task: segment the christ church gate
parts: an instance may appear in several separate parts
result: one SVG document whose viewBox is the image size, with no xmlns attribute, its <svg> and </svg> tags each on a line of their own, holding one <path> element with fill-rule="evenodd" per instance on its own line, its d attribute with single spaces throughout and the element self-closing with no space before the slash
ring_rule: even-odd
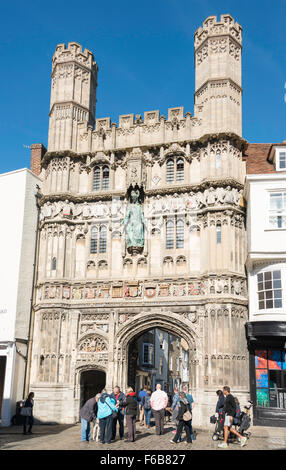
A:
<svg viewBox="0 0 286 470">
<path fill-rule="evenodd" d="M 214 410 L 217 389 L 228 383 L 241 401 L 248 398 L 248 356 L 244 328 L 247 317 L 247 295 L 245 269 L 245 213 L 242 197 L 245 168 L 242 156 L 246 143 L 241 136 L 241 27 L 228 15 L 222 15 L 220 20 L 209 16 L 195 34 L 195 72 L 196 76 L 194 117 L 182 107 L 168 109 L 168 117 L 161 115 L 158 110 L 146 111 L 143 115 L 120 115 L 118 124 L 112 123 L 109 117 L 96 119 L 95 112 L 98 68 L 92 53 L 76 43 L 58 44 L 52 62 L 52 79 L 48 150 L 41 160 L 42 194 L 40 201 L 40 215 L 33 344 L 31 363 L 30 388 L 35 392 L 35 416 L 41 420 L 73 423 L 78 420 L 80 407 L 85 399 L 101 390 L 105 384 L 109 392 L 117 384 L 124 388 L 128 385 L 128 367 L 129 347 L 133 339 L 148 330 L 158 328 L 183 339 L 188 348 L 189 384 L 197 404 L 193 424 L 207 425 Z"/>
</svg>

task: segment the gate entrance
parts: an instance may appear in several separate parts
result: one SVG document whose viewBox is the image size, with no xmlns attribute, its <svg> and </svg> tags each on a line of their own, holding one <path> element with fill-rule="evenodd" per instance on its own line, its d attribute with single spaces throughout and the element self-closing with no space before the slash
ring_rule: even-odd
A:
<svg viewBox="0 0 286 470">
<path fill-rule="evenodd" d="M 154 328 L 135 336 L 129 343 L 128 348 L 128 385 L 138 392 L 146 385 L 152 390 L 155 390 L 156 384 L 161 384 L 163 390 L 171 394 L 176 387 L 180 388 L 185 385 L 189 385 L 190 376 L 189 371 L 190 356 L 189 353 L 189 347 L 186 341 L 181 337 L 171 333 L 166 329 Z"/>
<path fill-rule="evenodd" d="M 86 401 L 93 397 L 95 397 L 97 393 L 99 393 L 105 388 L 106 380 L 106 376 L 105 372 L 97 370 L 88 370 L 81 372 L 80 381 L 80 391 L 81 389 L 80 398 L 80 407 L 82 407 Z"/>
</svg>

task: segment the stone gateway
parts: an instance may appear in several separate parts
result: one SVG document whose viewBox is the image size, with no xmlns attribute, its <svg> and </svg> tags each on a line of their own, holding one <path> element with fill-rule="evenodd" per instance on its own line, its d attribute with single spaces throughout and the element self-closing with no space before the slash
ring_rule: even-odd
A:
<svg viewBox="0 0 286 470">
<path fill-rule="evenodd" d="M 155 327 L 183 338 L 189 349 L 189 383 L 195 402 L 194 425 L 207 425 L 215 407 L 217 389 L 228 384 L 242 403 L 248 399 L 248 355 L 244 326 L 248 318 L 246 280 L 244 265 L 246 256 L 245 213 L 242 201 L 245 166 L 241 156 L 247 144 L 241 135 L 241 27 L 230 15 L 222 15 L 220 20 L 209 16 L 195 34 L 195 99 L 194 116 L 180 107 L 169 109 L 167 118 L 155 110 L 145 112 L 143 116 L 130 114 L 119 116 L 119 124 L 111 123 L 109 117 L 96 119 L 95 112 L 98 68 L 92 52 L 75 43 L 59 44 L 53 57 L 48 149 L 41 161 L 42 195 L 40 202 L 40 214 L 33 343 L 31 358 L 30 388 L 35 394 L 35 416 L 43 421 L 77 422 L 85 390 L 90 389 L 94 394 L 105 382 L 108 392 L 118 383 L 123 390 L 127 385 L 129 347 L 135 337 Z"/>
</svg>

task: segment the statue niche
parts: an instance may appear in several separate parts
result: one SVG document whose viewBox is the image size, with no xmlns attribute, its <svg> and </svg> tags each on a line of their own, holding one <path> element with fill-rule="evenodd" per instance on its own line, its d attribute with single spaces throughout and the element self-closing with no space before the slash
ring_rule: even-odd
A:
<svg viewBox="0 0 286 470">
<path fill-rule="evenodd" d="M 129 202 L 126 215 L 122 222 L 126 236 L 126 246 L 127 250 L 130 254 L 134 255 L 142 253 L 144 246 L 144 233 L 146 226 L 146 222 L 144 217 L 143 212 L 142 204 L 144 200 L 144 192 L 142 186 L 140 188 L 137 184 L 134 186 L 130 186 L 127 192 L 127 199 Z"/>
</svg>

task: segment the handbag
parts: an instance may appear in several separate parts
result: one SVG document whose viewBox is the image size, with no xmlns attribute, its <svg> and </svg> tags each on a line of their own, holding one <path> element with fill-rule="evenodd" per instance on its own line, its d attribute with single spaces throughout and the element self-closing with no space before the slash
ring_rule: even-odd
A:
<svg viewBox="0 0 286 470">
<path fill-rule="evenodd" d="M 183 415 L 183 420 L 186 421 L 190 421 L 192 418 L 192 414 L 190 410 L 189 409 L 189 405 L 186 412 L 185 410 L 185 413 Z"/>
<path fill-rule="evenodd" d="M 20 415 L 23 416 L 28 417 L 26 416 L 30 417 L 32 414 L 32 408 L 30 407 L 22 407 L 20 411 Z"/>
</svg>

